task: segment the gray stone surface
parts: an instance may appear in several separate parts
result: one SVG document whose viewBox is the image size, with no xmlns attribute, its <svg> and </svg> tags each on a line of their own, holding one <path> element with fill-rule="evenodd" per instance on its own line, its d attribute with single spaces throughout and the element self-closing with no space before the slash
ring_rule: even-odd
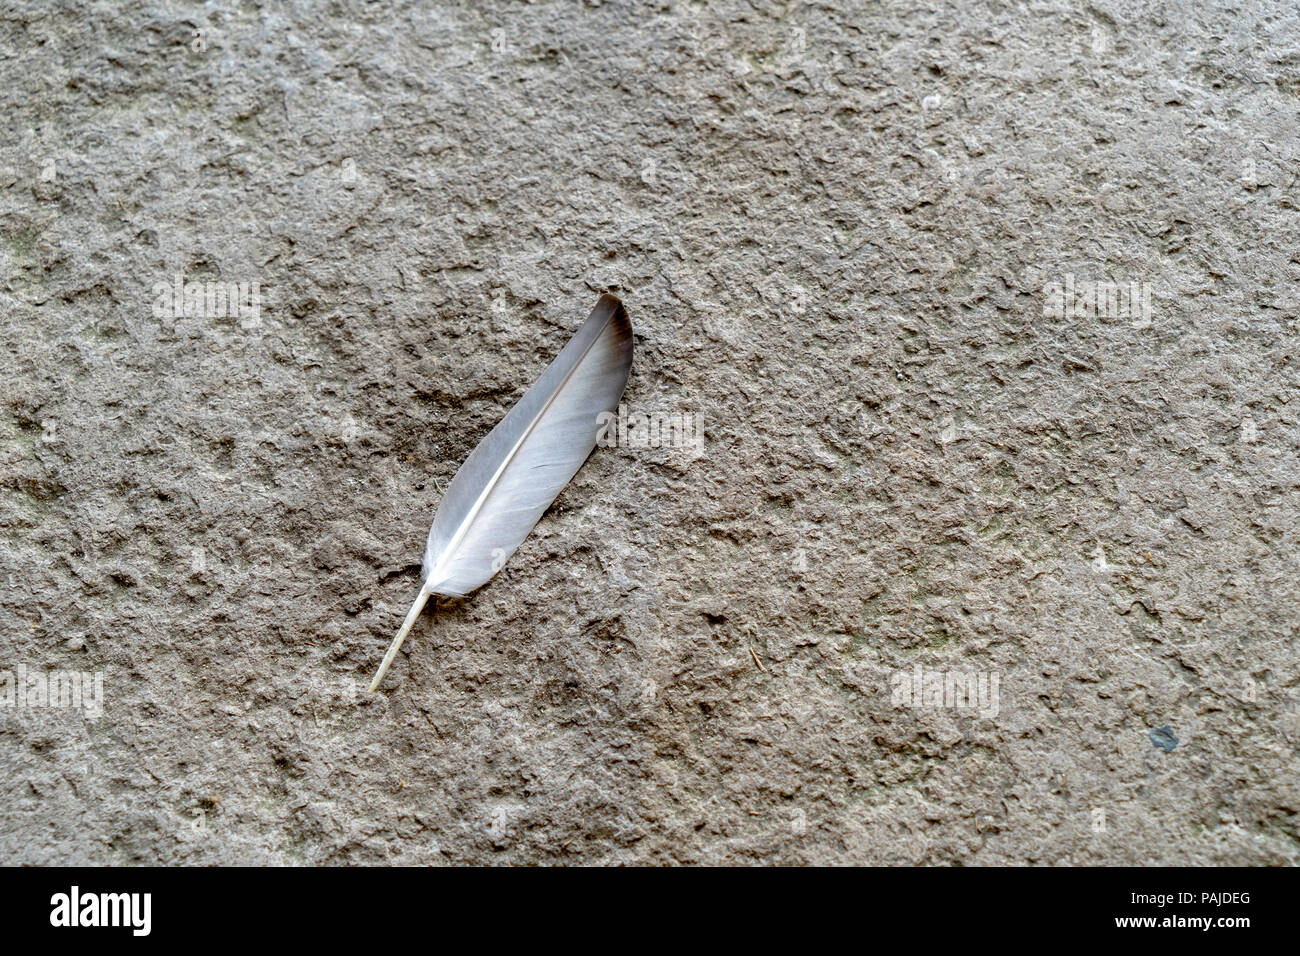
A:
<svg viewBox="0 0 1300 956">
<path fill-rule="evenodd" d="M 4 531 L 0 670 L 102 672 L 104 716 L 17 701 L 0 710 L 0 860 L 16 863 L 566 863 L 1293 864 L 1300 860 L 1297 665 L 1300 404 L 1297 400 L 1299 18 L 1290 3 L 969 3 L 85 3 L 18 0 L 0 8 L 0 518 Z M 604 289 L 624 298 L 638 334 L 629 410 L 704 415 L 705 449 L 599 449 L 502 573 L 474 597 L 426 611 L 378 695 L 363 691 L 416 591 L 426 526 L 455 468 L 559 349 Z M 157 315 L 155 284 L 186 280 L 260 283 L 261 317 Z M 998 679 L 997 707 L 909 706 L 895 691 L 916 669 Z M 1052 314 L 1050 283 L 1144 283 L 1151 314 Z"/>
</svg>

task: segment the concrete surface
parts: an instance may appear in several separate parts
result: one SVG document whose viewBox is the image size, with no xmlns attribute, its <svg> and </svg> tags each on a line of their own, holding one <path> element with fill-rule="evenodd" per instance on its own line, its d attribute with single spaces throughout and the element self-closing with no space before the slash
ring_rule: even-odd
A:
<svg viewBox="0 0 1300 956">
<path fill-rule="evenodd" d="M 0 858 L 9 863 L 485 863 L 1294 864 L 1300 861 L 1298 349 L 1300 14 L 1286 3 L 844 2 L 129 3 L 17 0 L 0 8 L 0 375 L 1 669 L 12 675 L 0 714 Z M 415 593 L 428 521 L 457 466 L 560 348 L 604 289 L 624 298 L 638 334 L 628 413 L 703 416 L 703 448 L 599 448 L 500 576 L 474 597 L 426 611 L 378 695 L 363 691 Z M 260 311 L 175 313 L 164 289 L 178 278 L 258 286 Z M 83 706 L 16 686 L 19 668 L 85 676 Z M 910 691 L 919 673 L 982 680 L 978 708 Z M 1138 289 L 1144 309 L 1062 293 L 1096 280 Z M 102 716 L 88 714 L 94 674 L 102 678 Z"/>
</svg>

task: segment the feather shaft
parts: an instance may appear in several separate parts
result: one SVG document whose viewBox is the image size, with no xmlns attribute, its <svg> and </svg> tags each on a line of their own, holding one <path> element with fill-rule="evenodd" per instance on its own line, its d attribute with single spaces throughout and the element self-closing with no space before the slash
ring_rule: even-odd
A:
<svg viewBox="0 0 1300 956">
<path fill-rule="evenodd" d="M 407 635 L 420 614 L 432 593 L 426 581 L 389 648 L 372 683 L 368 689 L 368 693 L 373 693 L 386 674 Z"/>
</svg>

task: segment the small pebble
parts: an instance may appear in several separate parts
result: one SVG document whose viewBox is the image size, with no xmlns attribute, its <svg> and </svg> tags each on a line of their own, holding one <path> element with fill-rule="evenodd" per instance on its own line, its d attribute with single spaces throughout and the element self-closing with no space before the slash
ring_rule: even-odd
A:
<svg viewBox="0 0 1300 956">
<path fill-rule="evenodd" d="M 1173 751 L 1179 742 L 1171 727 L 1167 725 L 1160 728 L 1149 731 L 1149 738 L 1154 746 L 1168 753 Z"/>
</svg>

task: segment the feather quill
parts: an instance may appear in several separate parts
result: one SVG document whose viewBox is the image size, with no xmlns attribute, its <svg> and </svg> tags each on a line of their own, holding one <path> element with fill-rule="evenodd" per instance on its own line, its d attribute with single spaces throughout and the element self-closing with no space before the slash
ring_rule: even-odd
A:
<svg viewBox="0 0 1300 956">
<path fill-rule="evenodd" d="M 424 554 L 422 588 L 387 652 L 369 689 L 372 693 L 381 682 L 403 642 L 431 595 L 464 596 L 485 584 L 520 545 L 548 507 L 581 466 L 597 442 L 600 414 L 616 410 L 630 371 L 633 350 L 632 327 L 620 300 L 610 294 L 602 295 L 588 319 L 528 391 L 471 453 L 454 477 L 435 514 Z"/>
</svg>

